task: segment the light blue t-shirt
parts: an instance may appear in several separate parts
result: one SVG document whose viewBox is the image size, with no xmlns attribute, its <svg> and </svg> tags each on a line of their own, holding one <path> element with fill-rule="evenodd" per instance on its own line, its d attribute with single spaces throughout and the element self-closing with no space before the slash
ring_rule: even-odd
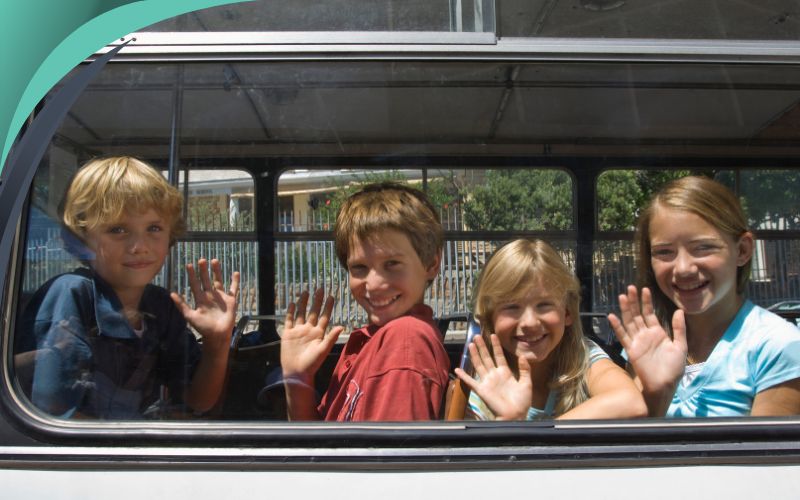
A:
<svg viewBox="0 0 800 500">
<path fill-rule="evenodd" d="M 775 385 L 800 377 L 800 330 L 780 317 L 746 300 L 696 376 L 687 384 L 680 384 L 666 413 L 666 417 L 699 417 L 740 416 L 749 414 L 756 394 Z"/>
<path fill-rule="evenodd" d="M 468 404 L 468 408 L 476 420 L 494 420 L 495 416 L 482 400 L 475 392 L 471 391 L 469 397 Z M 529 408 L 526 420 L 535 420 L 553 417 L 558 395 L 558 392 L 550 390 L 544 409 L 537 408 L 533 407 Z M 589 351 L 589 364 L 590 366 L 600 359 L 609 359 L 609 356 L 594 342 L 588 339 L 584 339 L 586 347 Z"/>
</svg>

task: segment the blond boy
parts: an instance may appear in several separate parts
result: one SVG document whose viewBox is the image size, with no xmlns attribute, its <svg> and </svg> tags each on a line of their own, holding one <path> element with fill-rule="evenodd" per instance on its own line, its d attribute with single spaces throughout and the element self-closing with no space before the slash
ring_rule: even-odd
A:
<svg viewBox="0 0 800 500">
<path fill-rule="evenodd" d="M 135 419 L 145 417 L 162 418 L 176 408 L 203 412 L 214 406 L 221 392 L 227 363 L 228 345 L 234 321 L 239 275 L 234 273 L 229 293 L 223 290 L 219 261 L 211 261 L 214 283 L 209 280 L 207 260 L 198 261 L 200 279 L 190 263 L 187 268 L 197 308 L 191 309 L 180 296 L 149 283 L 160 270 L 172 244 L 183 229 L 180 194 L 162 175 L 144 162 L 127 156 L 92 160 L 78 171 L 65 196 L 63 224 L 83 242 L 86 267 L 55 277 L 37 291 L 27 309 L 19 333 L 36 339 L 37 349 L 31 401 L 44 412 L 63 418 Z M 202 346 L 187 328 L 187 320 L 202 336 Z"/>
<path fill-rule="evenodd" d="M 422 302 L 426 288 L 438 273 L 444 232 L 434 208 L 421 191 L 393 183 L 374 184 L 353 195 L 344 203 L 338 215 L 334 232 L 337 257 L 348 270 L 350 291 L 367 314 L 369 324 L 351 333 L 339 359 L 327 390 L 318 405 L 313 385 L 314 377 L 342 331 L 340 326 L 325 334 L 332 311 L 333 299 L 329 297 L 323 306 L 323 290 L 316 290 L 310 310 L 306 313 L 309 296 L 305 291 L 296 305 L 289 305 L 281 346 L 281 360 L 285 384 L 289 419 L 297 420 L 366 421 L 428 420 L 440 417 L 441 405 L 448 381 L 449 361 L 439 332 L 432 320 L 432 310 Z"/>
</svg>

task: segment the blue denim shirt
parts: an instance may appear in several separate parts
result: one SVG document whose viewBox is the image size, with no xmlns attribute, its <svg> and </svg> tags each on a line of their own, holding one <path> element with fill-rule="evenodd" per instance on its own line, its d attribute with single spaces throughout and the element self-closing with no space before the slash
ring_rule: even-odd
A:
<svg viewBox="0 0 800 500">
<path fill-rule="evenodd" d="M 199 345 L 164 288 L 147 285 L 138 309 L 144 318 L 144 331 L 140 339 L 122 313 L 122 305 L 112 288 L 89 269 L 79 269 L 73 272 L 57 276 L 41 287 L 31 299 L 17 333 L 21 338 L 17 346 L 36 340 L 37 350 L 32 389 L 32 401 L 38 408 L 57 417 L 68 418 L 76 414 L 84 417 L 104 419 L 136 419 L 162 416 L 165 407 L 182 403 L 184 390 L 190 382 L 200 357 Z"/>
</svg>

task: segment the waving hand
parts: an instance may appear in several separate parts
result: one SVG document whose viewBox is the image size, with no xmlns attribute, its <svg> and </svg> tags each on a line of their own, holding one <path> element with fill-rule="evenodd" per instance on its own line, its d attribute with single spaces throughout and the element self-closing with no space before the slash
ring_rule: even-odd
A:
<svg viewBox="0 0 800 500">
<path fill-rule="evenodd" d="M 680 378 L 684 373 L 687 355 L 686 328 L 683 310 L 676 311 L 672 319 L 673 338 L 669 337 L 654 312 L 651 291 L 647 288 L 642 288 L 642 305 L 640 310 L 636 286 L 628 286 L 627 295 L 619 295 L 621 319 L 611 313 L 608 318 L 617 337 L 627 353 L 629 362 L 633 368 L 642 387 L 642 391 L 651 409 L 651 414 L 661 414 L 661 407 L 668 403 Z M 648 395 L 655 396 L 661 400 L 658 405 L 659 410 L 655 412 Z"/>
<path fill-rule="evenodd" d="M 521 356 L 518 360 L 520 377 L 516 377 L 507 364 L 501 345 L 496 335 L 492 334 L 491 339 L 494 356 L 490 354 L 482 337 L 476 337 L 475 341 L 469 345 L 470 358 L 474 367 L 478 381 L 459 368 L 455 369 L 455 374 L 483 400 L 498 420 L 525 420 L 532 402 L 532 383 L 529 362 Z"/>
<path fill-rule="evenodd" d="M 334 327 L 326 336 L 326 331 L 332 314 L 334 299 L 330 296 L 325 299 L 323 307 L 324 292 L 321 288 L 316 290 L 311 307 L 306 316 L 306 308 L 308 304 L 309 293 L 304 291 L 296 304 L 290 304 L 287 311 L 283 333 L 281 339 L 281 362 L 284 378 L 297 380 L 309 384 L 313 382 L 313 376 L 317 372 L 343 330 L 341 326 Z"/>
</svg>

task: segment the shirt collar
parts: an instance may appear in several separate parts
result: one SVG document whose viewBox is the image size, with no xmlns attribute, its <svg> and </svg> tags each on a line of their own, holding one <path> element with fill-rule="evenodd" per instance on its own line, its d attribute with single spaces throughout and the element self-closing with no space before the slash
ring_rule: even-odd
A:
<svg viewBox="0 0 800 500">
<path fill-rule="evenodd" d="M 99 334 L 109 337 L 125 339 L 132 338 L 137 339 L 138 337 L 122 313 L 123 307 L 118 297 L 109 284 L 102 279 L 97 273 L 90 271 L 87 273 L 80 273 L 92 279 L 94 291 L 94 304 L 96 320 Z"/>
<path fill-rule="evenodd" d="M 422 303 L 414 305 L 409 311 L 399 317 L 408 316 L 412 316 L 429 323 L 433 323 L 433 312 L 430 307 Z M 388 325 L 393 319 L 388 323 L 381 326 L 370 324 L 358 330 L 368 337 L 370 338 Z"/>
</svg>

